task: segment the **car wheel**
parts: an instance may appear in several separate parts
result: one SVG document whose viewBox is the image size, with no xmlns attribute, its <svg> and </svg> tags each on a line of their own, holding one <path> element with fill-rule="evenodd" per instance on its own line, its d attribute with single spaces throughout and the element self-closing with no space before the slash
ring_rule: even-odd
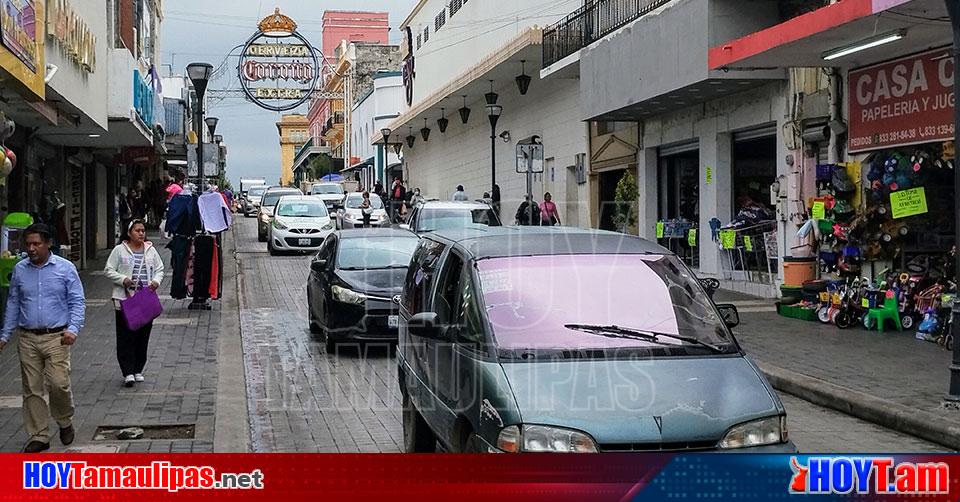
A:
<svg viewBox="0 0 960 502">
<path fill-rule="evenodd" d="M 314 316 L 313 312 L 311 298 L 308 292 L 307 298 L 308 318 L 309 331 L 314 334 L 320 334 L 322 331 Z"/>
<path fill-rule="evenodd" d="M 830 323 L 830 311 L 829 307 L 822 307 L 817 311 L 817 315 L 820 322 L 826 324 Z"/>
<path fill-rule="evenodd" d="M 912 329 L 914 325 L 914 319 L 910 314 L 906 314 L 901 317 L 901 327 L 906 330 Z"/>
<path fill-rule="evenodd" d="M 436 439 L 432 432 L 420 414 L 410 401 L 409 395 L 404 393 L 403 397 L 402 418 L 403 435 L 405 452 L 410 453 L 431 453 L 436 451 Z"/>
<path fill-rule="evenodd" d="M 279 254 L 277 250 L 273 247 L 272 240 L 268 239 L 267 245 L 268 249 L 268 252 L 270 256 L 276 256 Z"/>
</svg>

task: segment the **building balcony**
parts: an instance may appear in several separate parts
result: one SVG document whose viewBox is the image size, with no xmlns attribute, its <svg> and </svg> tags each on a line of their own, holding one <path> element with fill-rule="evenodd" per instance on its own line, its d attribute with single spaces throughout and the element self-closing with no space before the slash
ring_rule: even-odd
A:
<svg viewBox="0 0 960 502">
<path fill-rule="evenodd" d="M 545 29 L 543 33 L 542 58 L 542 67 L 546 68 L 586 47 L 672 0 L 587 0 L 582 6 L 557 23 Z"/>
<path fill-rule="evenodd" d="M 611 121 L 635 121 L 700 104 L 755 88 L 770 82 L 786 79 L 786 71 L 776 67 L 759 67 L 711 70 L 707 54 L 716 43 L 754 32 L 777 23 L 782 16 L 779 3 L 762 0 L 673 0 L 665 1 L 643 0 L 597 0 L 588 4 L 579 17 L 567 18 L 568 24 L 550 28 L 556 31 L 572 25 L 571 31 L 582 33 L 583 40 L 545 55 L 556 58 L 580 45 L 577 65 L 581 80 L 581 115 L 584 120 Z M 573 25 L 582 23 L 582 29 Z"/>
</svg>

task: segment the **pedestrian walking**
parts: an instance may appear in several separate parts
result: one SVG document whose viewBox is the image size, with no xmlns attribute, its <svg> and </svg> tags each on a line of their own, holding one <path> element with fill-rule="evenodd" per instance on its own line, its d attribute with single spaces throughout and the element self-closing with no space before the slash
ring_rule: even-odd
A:
<svg viewBox="0 0 960 502">
<path fill-rule="evenodd" d="M 500 188 L 498 184 L 495 184 L 492 188 L 491 194 L 492 204 L 493 209 L 496 214 L 499 219 L 501 215 L 501 199 Z"/>
<path fill-rule="evenodd" d="M 540 225 L 541 219 L 539 205 L 534 201 L 532 199 L 530 195 L 525 195 L 524 200 L 519 206 L 515 217 L 518 225 L 527 226 L 533 226 Z"/>
<path fill-rule="evenodd" d="M 556 205 L 552 200 L 552 196 L 550 192 L 546 192 L 544 195 L 544 200 L 540 204 L 541 225 L 547 226 L 561 225 L 558 211 Z"/>
<path fill-rule="evenodd" d="M 390 205 L 390 217 L 392 222 L 399 223 L 400 218 L 404 202 L 407 198 L 407 190 L 399 176 L 398 175 L 395 179 L 389 195 Z"/>
<path fill-rule="evenodd" d="M 149 341 L 153 323 L 149 323 L 137 330 L 130 330 L 120 308 L 120 301 L 134 295 L 139 289 L 148 287 L 155 291 L 161 284 L 164 272 L 164 266 L 161 256 L 151 242 L 147 241 L 143 220 L 133 219 L 129 225 L 124 240 L 113 249 L 107 261 L 104 274 L 115 284 L 112 296 L 115 305 L 116 339 L 117 358 L 126 387 L 132 387 L 135 383 L 144 382 L 143 370 L 146 363 Z"/>
<path fill-rule="evenodd" d="M 36 223 L 25 230 L 23 236 L 29 259 L 17 262 L 11 277 L 2 333 L 0 333 L 0 352 L 4 349 L 15 331 L 18 337 L 18 351 L 20 360 L 23 398 L 22 410 L 25 429 L 30 438 L 23 450 L 26 454 L 48 450 L 50 441 L 49 419 L 51 415 L 58 424 L 61 443 L 66 446 L 73 442 L 75 434 L 73 425 L 74 407 L 70 374 L 70 350 L 84 324 L 85 306 L 84 291 L 75 266 L 68 259 L 51 254 L 52 232 L 48 226 Z M 49 393 L 49 406 L 43 397 Z"/>
<path fill-rule="evenodd" d="M 370 224 L 371 216 L 374 210 L 371 203 L 370 197 L 370 193 L 365 191 L 362 196 L 363 198 L 361 203 L 359 207 L 361 209 L 362 219 L 362 224 L 363 228 L 369 228 Z"/>
<path fill-rule="evenodd" d="M 379 181 L 375 183 L 373 193 L 375 194 L 383 201 L 387 199 L 383 184 Z"/>
<path fill-rule="evenodd" d="M 468 201 L 469 199 L 466 193 L 465 193 L 463 185 L 457 185 L 456 189 L 451 198 L 452 201 Z"/>
</svg>

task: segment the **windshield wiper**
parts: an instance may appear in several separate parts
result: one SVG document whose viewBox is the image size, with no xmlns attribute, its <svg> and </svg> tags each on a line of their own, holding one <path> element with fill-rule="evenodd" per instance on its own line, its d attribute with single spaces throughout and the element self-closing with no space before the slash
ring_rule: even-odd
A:
<svg viewBox="0 0 960 502">
<path fill-rule="evenodd" d="M 635 339 L 663 343 L 659 338 L 660 336 L 670 338 L 706 348 L 715 353 L 726 353 L 725 349 L 702 341 L 698 339 L 681 335 L 624 327 L 613 325 L 568 324 L 567 324 L 564 324 L 566 328 L 614 338 L 620 338 Z"/>
</svg>

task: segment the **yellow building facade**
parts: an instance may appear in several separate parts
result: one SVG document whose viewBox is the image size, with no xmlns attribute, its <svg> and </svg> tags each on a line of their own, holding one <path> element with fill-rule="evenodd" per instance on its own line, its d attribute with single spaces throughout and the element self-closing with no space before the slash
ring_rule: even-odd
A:
<svg viewBox="0 0 960 502">
<path fill-rule="evenodd" d="M 294 179 L 293 170 L 293 165 L 297 149 L 309 139 L 309 122 L 306 116 L 299 114 L 287 114 L 282 116 L 280 121 L 276 123 L 278 129 L 280 140 L 281 160 L 280 185 L 287 186 L 292 184 Z"/>
</svg>

